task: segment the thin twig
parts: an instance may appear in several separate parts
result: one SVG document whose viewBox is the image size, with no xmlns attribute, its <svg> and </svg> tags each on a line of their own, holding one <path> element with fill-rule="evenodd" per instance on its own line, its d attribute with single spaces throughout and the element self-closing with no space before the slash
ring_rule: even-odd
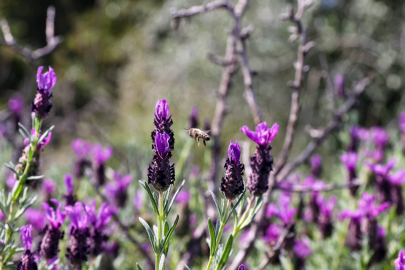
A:
<svg viewBox="0 0 405 270">
<path fill-rule="evenodd" d="M 150 269 L 154 269 L 155 263 L 154 265 L 154 261 L 150 256 L 150 255 L 142 246 L 142 244 L 129 233 L 129 227 L 123 223 L 122 222 L 116 213 L 112 213 L 112 216 L 115 221 L 127 237 L 129 241 L 133 243 L 138 249 L 142 254 L 146 260 L 147 264 L 149 265 Z M 97 193 L 101 198 L 103 201 L 107 202 L 108 198 L 101 192 L 98 186 L 94 186 Z"/>
<path fill-rule="evenodd" d="M 62 41 L 62 36 L 54 36 L 54 31 L 55 9 L 53 6 L 49 6 L 47 11 L 46 28 L 46 38 L 47 42 L 46 46 L 38 49 L 34 50 L 18 45 L 11 32 L 8 23 L 6 19 L 2 19 L 0 22 L 0 26 L 3 33 L 4 39 L 0 39 L 0 44 L 8 46 L 17 53 L 25 57 L 29 61 L 27 62 L 33 63 L 37 59 L 42 57 L 52 52 Z"/>
</svg>

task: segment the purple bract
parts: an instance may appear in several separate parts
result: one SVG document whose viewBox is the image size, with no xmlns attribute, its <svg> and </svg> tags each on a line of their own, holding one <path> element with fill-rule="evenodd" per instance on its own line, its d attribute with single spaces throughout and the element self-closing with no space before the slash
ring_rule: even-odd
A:
<svg viewBox="0 0 405 270">
<path fill-rule="evenodd" d="M 268 126 L 266 122 L 262 122 L 255 128 L 255 132 L 251 131 L 247 126 L 243 126 L 240 130 L 242 132 L 252 140 L 258 144 L 264 146 L 268 146 L 273 140 L 277 134 L 278 132 L 279 127 L 277 123 L 273 124 L 272 128 L 268 128 Z"/>
<path fill-rule="evenodd" d="M 53 228 L 55 228 L 60 229 L 64 222 L 66 215 L 65 211 L 61 211 L 61 205 L 58 200 L 54 199 L 51 199 L 51 203 L 52 201 L 57 207 L 56 211 L 55 212 L 54 208 L 47 203 L 42 203 L 42 206 L 46 213 L 46 216 L 49 222 Z"/>
</svg>

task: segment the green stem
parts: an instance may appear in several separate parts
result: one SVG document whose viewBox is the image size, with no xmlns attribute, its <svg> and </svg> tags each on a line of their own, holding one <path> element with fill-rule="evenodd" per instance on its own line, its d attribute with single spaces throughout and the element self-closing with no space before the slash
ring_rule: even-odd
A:
<svg viewBox="0 0 405 270">
<path fill-rule="evenodd" d="M 158 224 L 157 243 L 158 247 L 160 247 L 160 243 L 162 238 L 162 223 L 165 215 L 163 209 L 163 192 L 159 192 L 159 196 L 158 203 L 159 213 L 157 222 Z M 157 251 L 160 253 L 156 254 L 155 266 L 155 270 L 159 270 L 160 259 L 162 251 L 162 250 Z"/>
<path fill-rule="evenodd" d="M 220 242 L 224 228 L 226 224 L 226 220 L 228 215 L 231 204 L 231 200 L 228 200 L 227 206 L 225 212 L 223 216 L 223 219 L 221 219 L 221 223 L 219 231 L 216 239 L 216 243 L 214 249 L 213 255 L 211 255 L 209 261 L 207 265 L 206 270 L 209 270 L 210 268 Z"/>
<path fill-rule="evenodd" d="M 237 225 L 236 225 L 232 234 L 233 234 L 233 237 L 236 237 L 237 233 L 241 230 L 241 227 L 244 222 L 248 216 L 248 214 L 251 209 L 254 205 L 256 200 L 256 197 L 254 196 L 252 196 L 251 200 L 250 200 L 248 205 L 240 220 L 239 220 Z M 241 207 L 243 207 L 242 205 Z"/>
</svg>

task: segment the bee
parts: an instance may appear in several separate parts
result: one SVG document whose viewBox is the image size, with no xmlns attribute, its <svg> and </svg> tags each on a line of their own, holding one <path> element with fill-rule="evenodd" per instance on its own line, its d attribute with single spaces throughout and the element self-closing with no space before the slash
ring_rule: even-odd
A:
<svg viewBox="0 0 405 270">
<path fill-rule="evenodd" d="M 186 129 L 190 137 L 196 139 L 194 140 L 198 141 L 198 146 L 200 146 L 200 139 L 203 140 L 203 143 L 206 147 L 206 141 L 208 141 L 210 140 L 210 136 L 207 133 L 211 132 L 209 131 L 203 131 L 199 129 L 195 128 L 189 128 L 191 129 Z"/>
</svg>

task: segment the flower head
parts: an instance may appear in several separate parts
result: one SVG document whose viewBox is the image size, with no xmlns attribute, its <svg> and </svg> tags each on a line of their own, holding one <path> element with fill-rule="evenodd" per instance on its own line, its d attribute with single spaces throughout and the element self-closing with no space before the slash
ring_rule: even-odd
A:
<svg viewBox="0 0 405 270">
<path fill-rule="evenodd" d="M 155 117 L 160 120 L 161 119 L 168 119 L 170 114 L 170 110 L 166 100 L 164 99 L 157 101 L 156 106 Z"/>
<path fill-rule="evenodd" d="M 290 208 L 290 204 L 291 200 L 288 196 L 282 195 L 281 195 L 278 201 L 278 207 L 274 204 L 269 204 L 266 210 L 266 217 L 270 217 L 275 216 L 281 220 L 285 227 L 286 226 L 294 223 L 294 216 L 297 212 L 297 209 L 293 208 Z"/>
<path fill-rule="evenodd" d="M 64 182 L 65 184 L 66 190 L 68 195 L 72 195 L 74 193 L 73 178 L 71 174 L 67 174 L 66 173 Z"/>
<path fill-rule="evenodd" d="M 95 162 L 99 164 L 104 164 L 107 160 L 111 158 L 113 154 L 113 149 L 110 147 L 103 148 L 101 144 L 97 144 L 93 146 L 93 151 Z"/>
<path fill-rule="evenodd" d="M 24 107 L 24 101 L 21 95 L 17 94 L 15 94 L 8 102 L 8 106 L 9 108 L 14 114 L 19 115 L 20 115 Z"/>
<path fill-rule="evenodd" d="M 51 179 L 45 179 L 42 184 L 43 192 L 44 190 L 45 194 L 51 194 L 55 192 L 56 190 L 56 186 L 55 182 Z"/>
<path fill-rule="evenodd" d="M 299 258 L 303 259 L 312 254 L 312 250 L 311 250 L 306 242 L 296 238 L 294 241 L 295 241 L 294 248 L 294 252 Z"/>
<path fill-rule="evenodd" d="M 268 146 L 273 140 L 277 134 L 278 133 L 278 129 L 279 127 L 277 123 L 273 124 L 272 128 L 268 128 L 268 126 L 266 122 L 262 122 L 255 128 L 255 132 L 251 131 L 247 126 L 243 126 L 240 130 L 242 132 L 252 140 L 258 144 L 262 146 Z"/>
<path fill-rule="evenodd" d="M 389 135 L 385 130 L 384 128 L 380 127 L 372 127 L 370 130 L 370 136 L 371 140 L 375 143 L 376 146 L 381 147 L 385 146 L 388 143 L 389 139 Z"/>
<path fill-rule="evenodd" d="M 98 230 L 102 230 L 106 224 L 110 221 L 113 213 L 113 210 L 111 206 L 104 202 L 100 205 L 97 216 L 96 213 L 96 200 L 94 200 L 92 204 L 90 206 L 86 206 L 86 212 L 88 219 L 94 228 Z"/>
<path fill-rule="evenodd" d="M 198 107 L 196 106 L 194 106 L 191 111 L 191 113 L 189 119 L 189 128 L 197 128 L 198 126 Z"/>
<path fill-rule="evenodd" d="M 317 202 L 320 208 L 320 213 L 325 217 L 330 218 L 332 214 L 334 208 L 337 202 L 337 198 L 335 196 L 331 196 L 329 200 L 329 201 L 321 196 L 318 196 L 317 198 Z"/>
<path fill-rule="evenodd" d="M 313 173 L 316 177 L 317 176 L 321 173 L 322 168 L 321 167 L 322 161 L 322 157 L 320 155 L 316 154 L 317 155 L 313 155 L 310 159 L 310 163 L 312 171 L 312 175 Z"/>
<path fill-rule="evenodd" d="M 244 190 L 244 183 L 242 177 L 244 173 L 244 165 L 239 161 L 240 157 L 240 148 L 237 142 L 231 141 L 229 147 L 228 154 L 228 158 L 226 161 L 224 166 L 226 170 L 225 175 L 221 180 L 221 185 L 220 189 L 224 194 L 227 199 L 232 200 L 241 194 Z"/>
<path fill-rule="evenodd" d="M 73 140 L 71 144 L 71 147 L 75 153 L 79 158 L 84 158 L 88 156 L 92 151 L 93 146 L 88 142 L 80 138 Z M 102 149 L 101 150 L 102 152 Z"/>
<path fill-rule="evenodd" d="M 57 207 L 56 211 L 47 203 L 42 203 L 42 206 L 45 211 L 47 219 L 53 228 L 57 228 L 60 229 L 64 222 L 66 214 L 64 211 L 61 211 L 61 205 L 58 200 L 54 199 L 51 199 L 51 202 L 55 204 Z"/>
<path fill-rule="evenodd" d="M 118 172 L 114 172 L 114 182 L 111 182 L 106 185 L 106 191 L 109 196 L 114 202 L 117 206 L 122 207 L 125 205 L 127 198 L 127 189 L 130 183 L 132 182 L 133 178 L 131 175 L 127 175 L 123 176 Z"/>
<path fill-rule="evenodd" d="M 37 150 L 39 151 L 45 147 L 51 140 L 52 136 L 52 132 L 49 132 L 47 136 L 37 145 Z M 31 132 L 31 137 L 34 138 L 36 134 L 36 130 L 34 129 L 32 129 Z M 26 138 L 24 141 L 24 145 L 27 146 L 30 144 L 29 141 L 30 140 Z M 39 133 L 38 136 L 39 139 L 41 137 L 41 133 Z"/>
<path fill-rule="evenodd" d="M 394 263 L 396 268 L 396 270 L 405 270 L 405 255 L 403 250 L 401 250 L 398 255 L 398 257 L 399 258 L 395 259 Z"/>
<path fill-rule="evenodd" d="M 24 249 L 29 251 L 31 250 L 32 242 L 32 226 L 30 225 L 25 225 L 27 226 L 22 226 L 20 230 L 20 241 L 24 248 Z"/>
<path fill-rule="evenodd" d="M 42 74 L 43 66 L 40 66 L 37 71 L 37 79 L 38 89 L 40 90 L 44 90 L 45 92 L 50 93 L 51 88 L 52 88 L 55 86 L 57 77 L 54 71 L 51 67 L 49 67 L 49 71 Z"/>
<path fill-rule="evenodd" d="M 384 177 L 388 175 L 388 174 L 394 167 L 396 163 L 396 158 L 391 158 L 387 163 L 386 165 L 380 164 L 373 164 L 366 162 L 365 165 L 370 168 L 371 171 L 377 175 L 384 176 Z"/>
<path fill-rule="evenodd" d="M 245 270 L 245 268 L 243 264 L 239 266 L 238 269 L 239 270 Z"/>
<path fill-rule="evenodd" d="M 85 206 L 80 202 L 76 202 L 74 206 L 67 206 L 66 205 L 65 210 L 69 216 L 71 221 L 71 227 L 78 229 L 78 230 L 87 228 L 88 217 L 86 213 L 84 212 Z"/>
<path fill-rule="evenodd" d="M 358 203 L 359 207 L 357 208 L 364 213 L 362 214 L 368 217 L 373 218 L 374 218 L 378 216 L 381 213 L 390 207 L 390 203 L 386 202 L 379 205 L 375 205 L 375 196 L 366 192 L 362 194 L 361 198 Z"/>
<path fill-rule="evenodd" d="M 347 152 L 340 156 L 340 159 L 345 165 L 348 170 L 354 170 L 356 167 L 358 161 L 358 157 L 357 153 L 353 152 Z"/>
<path fill-rule="evenodd" d="M 397 185 L 401 184 L 405 184 L 405 170 L 403 169 L 404 170 L 399 170 L 396 172 L 387 176 L 388 180 L 393 184 Z"/>
<path fill-rule="evenodd" d="M 267 228 L 263 237 L 263 241 L 266 242 L 267 242 L 273 245 L 277 242 L 281 233 L 281 228 L 277 225 L 273 223 L 267 227 Z"/>
</svg>

